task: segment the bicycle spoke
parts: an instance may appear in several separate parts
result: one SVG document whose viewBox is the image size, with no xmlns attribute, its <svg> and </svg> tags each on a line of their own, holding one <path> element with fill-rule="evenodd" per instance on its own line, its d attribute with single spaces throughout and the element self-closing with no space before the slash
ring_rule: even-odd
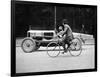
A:
<svg viewBox="0 0 100 77">
<path fill-rule="evenodd" d="M 56 42 L 52 42 L 48 44 L 47 49 L 47 53 L 50 57 L 54 57 L 58 56 L 60 52 L 59 50 L 59 46 Z"/>
<path fill-rule="evenodd" d="M 73 56 L 79 56 L 81 54 L 82 50 L 81 45 L 81 41 L 77 38 L 75 38 L 70 48 L 70 54 Z"/>
</svg>

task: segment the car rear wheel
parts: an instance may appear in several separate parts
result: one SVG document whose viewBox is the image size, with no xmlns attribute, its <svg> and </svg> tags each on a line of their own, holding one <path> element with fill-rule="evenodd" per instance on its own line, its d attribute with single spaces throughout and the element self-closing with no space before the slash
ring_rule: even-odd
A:
<svg viewBox="0 0 100 77">
<path fill-rule="evenodd" d="M 22 48 L 24 52 L 28 53 L 33 52 L 36 48 L 36 44 L 35 40 L 30 37 L 25 37 L 27 38 L 24 38 L 22 42 L 21 47 Z"/>
</svg>

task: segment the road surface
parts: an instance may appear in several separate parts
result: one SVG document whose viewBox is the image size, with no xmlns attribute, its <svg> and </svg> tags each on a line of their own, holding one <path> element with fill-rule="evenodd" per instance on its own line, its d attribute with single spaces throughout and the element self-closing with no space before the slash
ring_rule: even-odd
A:
<svg viewBox="0 0 100 77">
<path fill-rule="evenodd" d="M 52 58 L 48 56 L 46 51 L 46 47 L 40 47 L 39 50 L 31 53 L 27 53 L 23 52 L 22 48 L 20 46 L 16 46 L 16 73 L 20 73 L 35 72 L 39 72 L 50 71 L 54 71 L 69 70 L 84 69 L 93 69 L 95 65 L 94 65 L 95 63 L 94 62 L 95 58 L 94 60 L 95 51 L 94 44 L 89 44 L 91 45 L 83 45 L 82 48 L 82 52 L 80 56 L 75 57 L 71 56 L 69 52 L 65 54 L 61 54 L 57 57 L 56 58 Z"/>
</svg>

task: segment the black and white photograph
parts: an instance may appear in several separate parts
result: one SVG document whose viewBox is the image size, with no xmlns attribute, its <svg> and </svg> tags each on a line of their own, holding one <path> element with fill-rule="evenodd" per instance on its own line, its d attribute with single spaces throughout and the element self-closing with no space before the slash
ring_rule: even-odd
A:
<svg viewBox="0 0 100 77">
<path fill-rule="evenodd" d="M 24 75 L 29 74 L 34 75 L 43 74 L 64 73 L 88 71 L 96 71 L 97 69 L 97 6 L 91 5 L 68 4 L 56 3 L 39 2 L 29 1 L 12 1 L 11 9 L 12 9 L 11 17 L 12 19 L 11 23 L 12 23 L 12 50 L 14 50 L 10 53 L 12 53 L 11 58 L 13 62 L 12 63 L 12 67 L 16 67 L 15 68 L 15 75 Z"/>
</svg>

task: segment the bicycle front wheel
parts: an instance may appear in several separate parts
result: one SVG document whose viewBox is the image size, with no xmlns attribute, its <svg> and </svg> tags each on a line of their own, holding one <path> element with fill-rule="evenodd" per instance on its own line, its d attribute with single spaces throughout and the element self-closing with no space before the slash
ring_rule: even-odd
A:
<svg viewBox="0 0 100 77">
<path fill-rule="evenodd" d="M 69 46 L 69 51 L 72 56 L 79 56 L 81 54 L 82 50 L 82 44 L 80 39 L 78 38 L 74 38 L 72 41 L 72 43 L 70 47 Z"/>
<path fill-rule="evenodd" d="M 58 43 L 56 42 L 50 42 L 47 46 L 47 52 L 48 56 L 53 57 L 57 57 L 60 53 L 60 47 Z"/>
</svg>

